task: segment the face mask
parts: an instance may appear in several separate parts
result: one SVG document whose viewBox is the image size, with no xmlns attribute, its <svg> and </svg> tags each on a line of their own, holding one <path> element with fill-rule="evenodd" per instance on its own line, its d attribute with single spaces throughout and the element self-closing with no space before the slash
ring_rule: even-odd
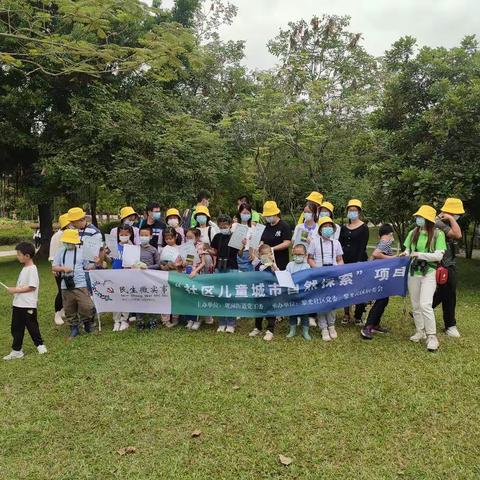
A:
<svg viewBox="0 0 480 480">
<path fill-rule="evenodd" d="M 453 217 L 456 221 L 457 220 L 460 218 L 460 215 L 453 215 Z"/>
<path fill-rule="evenodd" d="M 416 217 L 416 224 L 418 227 L 423 228 L 424 227 L 426 222 L 424 218 L 422 217 Z"/>
<path fill-rule="evenodd" d="M 334 230 L 333 227 L 324 227 L 322 230 L 322 235 L 327 238 L 329 238 L 334 234 Z"/>
<path fill-rule="evenodd" d="M 251 214 L 247 213 L 249 214 L 242 214 L 240 215 L 242 223 L 243 222 L 248 222 L 251 218 Z"/>
<path fill-rule="evenodd" d="M 294 255 L 293 258 L 294 262 L 298 264 L 300 264 L 304 263 L 305 257 L 304 255 Z"/>
<path fill-rule="evenodd" d="M 268 255 L 262 255 L 260 256 L 260 260 L 263 265 L 268 265 L 273 263 L 271 259 L 270 255 L 266 254 Z"/>
<path fill-rule="evenodd" d="M 153 212 L 152 215 L 153 220 L 157 221 L 161 219 L 161 212 Z"/>
<path fill-rule="evenodd" d="M 347 214 L 347 218 L 350 220 L 354 220 L 358 219 L 359 215 L 358 211 L 349 211 Z"/>
<path fill-rule="evenodd" d="M 130 240 L 130 236 L 126 236 L 120 235 L 119 238 L 120 243 L 126 243 Z"/>
<path fill-rule="evenodd" d="M 197 222 L 202 225 L 206 224 L 207 222 L 207 216 L 205 215 L 197 215 L 196 218 Z"/>
<path fill-rule="evenodd" d="M 149 244 L 150 240 L 150 237 L 148 236 L 141 236 L 140 239 L 140 241 L 142 245 L 146 245 Z"/>
<path fill-rule="evenodd" d="M 328 217 L 330 216 L 329 212 L 323 211 L 324 212 L 320 212 L 320 218 Z"/>
<path fill-rule="evenodd" d="M 265 221 L 270 224 L 274 222 L 275 217 L 271 216 L 267 216 L 269 217 L 265 217 Z"/>
<path fill-rule="evenodd" d="M 223 228 L 225 229 L 220 229 L 220 233 L 224 235 L 229 235 L 230 233 L 230 228 Z"/>
<path fill-rule="evenodd" d="M 135 222 L 131 220 L 126 220 L 125 219 L 124 224 L 128 226 L 133 226 Z"/>
<path fill-rule="evenodd" d="M 68 250 L 74 250 L 76 246 L 74 245 L 76 244 L 64 243 L 65 248 Z"/>
<path fill-rule="evenodd" d="M 174 228 L 176 228 L 179 224 L 179 222 L 177 218 L 171 218 L 173 219 L 169 219 L 167 223 L 168 223 L 168 225 Z"/>
<path fill-rule="evenodd" d="M 313 214 L 309 212 L 305 212 L 304 215 L 304 220 L 307 221 L 311 221 L 313 218 Z"/>
<path fill-rule="evenodd" d="M 186 241 L 187 244 L 191 245 L 195 243 L 195 239 L 189 238 L 187 238 Z"/>
</svg>

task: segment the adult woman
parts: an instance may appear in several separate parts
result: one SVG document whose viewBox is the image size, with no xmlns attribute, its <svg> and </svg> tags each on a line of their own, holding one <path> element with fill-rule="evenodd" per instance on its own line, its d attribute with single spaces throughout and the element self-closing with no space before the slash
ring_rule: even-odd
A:
<svg viewBox="0 0 480 480">
<path fill-rule="evenodd" d="M 110 234 L 118 238 L 118 228 L 123 225 L 126 225 L 132 227 L 134 232 L 134 238 L 133 243 L 136 245 L 140 245 L 140 240 L 139 231 L 138 227 L 133 225 L 138 221 L 139 217 L 138 213 L 130 206 L 127 206 L 120 209 L 120 219 L 119 226 L 112 228 Z"/>
<path fill-rule="evenodd" d="M 269 245 L 274 253 L 276 264 L 280 270 L 285 270 L 289 260 L 289 247 L 291 243 L 291 229 L 289 225 L 280 218 L 280 210 L 275 201 L 266 201 L 264 205 L 262 215 L 267 223 L 261 239 L 262 243 Z"/>
<path fill-rule="evenodd" d="M 317 208 L 319 208 L 323 201 L 323 194 L 319 193 L 320 192 L 312 191 L 306 198 L 307 201 L 315 204 Z M 299 218 L 297 224 L 300 224 L 304 223 L 304 218 L 303 211 Z"/>
<path fill-rule="evenodd" d="M 319 218 L 325 217 L 329 217 L 333 220 L 334 205 L 330 202 L 326 201 L 321 204 L 321 205 L 319 209 Z M 338 240 L 340 235 L 341 227 L 333 222 L 334 234 L 332 238 L 336 240 Z"/>
<path fill-rule="evenodd" d="M 410 337 L 410 341 L 417 342 L 426 339 L 428 351 L 438 351 L 439 344 L 436 334 L 436 325 L 434 311 L 432 306 L 434 294 L 436 289 L 436 271 L 437 263 L 441 261 L 447 248 L 445 234 L 441 231 L 435 228 L 436 211 L 433 207 L 423 204 L 414 215 L 416 226 L 408 235 L 404 244 L 406 249 L 403 255 L 409 255 L 413 259 L 410 265 L 410 273 L 408 277 L 408 288 L 411 300 L 416 333 Z"/>
<path fill-rule="evenodd" d="M 368 227 L 360 218 L 362 211 L 362 202 L 357 199 L 351 199 L 346 206 L 347 212 L 348 223 L 343 225 L 340 230 L 339 240 L 342 246 L 344 252 L 343 257 L 345 264 L 360 262 L 368 260 L 367 250 L 367 246 L 369 238 L 369 231 Z M 355 305 L 354 320 L 356 325 L 362 325 L 362 316 L 366 308 L 366 304 Z M 350 323 L 350 307 L 344 308 L 344 317 L 342 321 L 344 325 Z"/>
<path fill-rule="evenodd" d="M 166 222 L 169 227 L 174 228 L 176 232 L 180 235 L 183 243 L 185 239 L 185 232 L 183 228 L 180 224 L 182 219 L 181 218 L 179 210 L 175 208 L 169 208 L 166 213 Z"/>
<path fill-rule="evenodd" d="M 252 225 L 253 211 L 251 205 L 247 203 L 242 203 L 238 206 L 237 213 L 237 217 L 239 221 L 232 224 L 231 231 L 234 232 L 238 225 L 244 225 L 248 227 L 248 231 L 246 239 L 246 243 L 242 252 L 238 254 L 237 258 L 238 270 L 245 272 L 249 271 L 253 271 L 253 266 L 250 260 L 249 243 L 250 238 L 252 233 Z"/>
<path fill-rule="evenodd" d="M 304 222 L 300 224 L 296 225 L 292 238 L 293 245 L 296 245 L 300 243 L 304 245 L 308 248 L 314 238 L 315 238 L 319 235 L 317 222 L 318 220 L 318 213 L 319 207 L 316 203 L 308 201 L 304 208 L 303 215 Z"/>
<path fill-rule="evenodd" d="M 197 205 L 194 215 L 195 225 L 193 226 L 201 231 L 201 241 L 210 245 L 214 237 L 219 231 L 218 227 L 215 224 L 211 223 L 211 217 L 208 208 L 202 205 Z"/>
</svg>

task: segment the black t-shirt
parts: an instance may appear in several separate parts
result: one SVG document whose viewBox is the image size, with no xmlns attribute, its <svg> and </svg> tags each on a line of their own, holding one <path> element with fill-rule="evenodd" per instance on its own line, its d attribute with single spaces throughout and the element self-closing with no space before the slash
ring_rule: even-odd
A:
<svg viewBox="0 0 480 480">
<path fill-rule="evenodd" d="M 152 233 L 152 237 L 150 243 L 153 247 L 158 248 L 158 245 L 162 243 L 163 239 L 163 230 L 165 230 L 166 226 L 164 222 L 160 220 L 156 220 L 153 224 L 148 224 L 148 220 L 142 219 L 139 224 L 139 228 L 147 227 L 151 229 Z"/>
<path fill-rule="evenodd" d="M 223 269 L 225 265 L 222 266 L 221 259 L 227 259 L 226 269 L 238 270 L 237 255 L 239 251 L 238 249 L 228 246 L 231 236 L 231 234 L 225 235 L 221 233 L 217 233 L 212 240 L 211 245 L 217 252 L 217 268 Z"/>
<path fill-rule="evenodd" d="M 261 239 L 265 244 L 271 247 L 277 246 L 287 240 L 291 240 L 292 234 L 290 226 L 285 221 L 281 220 L 275 225 L 267 224 Z M 288 248 L 280 251 L 274 251 L 276 263 L 280 270 L 285 270 L 287 265 L 289 262 L 289 251 Z"/>
<path fill-rule="evenodd" d="M 363 224 L 355 229 L 349 229 L 346 225 L 342 225 L 339 238 L 344 253 L 343 256 L 344 263 L 354 263 L 368 260 L 367 250 L 366 252 L 369 238 L 369 230 L 367 224 Z"/>
</svg>

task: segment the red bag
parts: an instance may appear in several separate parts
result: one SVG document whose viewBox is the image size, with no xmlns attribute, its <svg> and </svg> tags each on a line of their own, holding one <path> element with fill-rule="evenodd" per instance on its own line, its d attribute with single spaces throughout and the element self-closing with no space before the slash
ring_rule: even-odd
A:
<svg viewBox="0 0 480 480">
<path fill-rule="evenodd" d="M 448 269 L 442 266 L 438 266 L 436 270 L 436 279 L 437 285 L 445 285 L 448 281 Z"/>
</svg>

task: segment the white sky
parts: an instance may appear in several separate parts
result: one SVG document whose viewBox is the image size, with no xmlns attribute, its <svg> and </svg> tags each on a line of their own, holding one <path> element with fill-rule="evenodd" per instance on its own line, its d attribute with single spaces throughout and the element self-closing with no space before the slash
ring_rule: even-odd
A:
<svg viewBox="0 0 480 480">
<path fill-rule="evenodd" d="M 238 13 L 232 25 L 221 29 L 221 35 L 224 40 L 246 40 L 245 63 L 251 69 L 262 69 L 272 67 L 275 63 L 275 58 L 268 53 L 266 42 L 277 34 L 280 28 L 286 28 L 289 21 L 295 21 L 303 18 L 308 20 L 315 14 L 320 16 L 324 13 L 351 16 L 350 31 L 363 34 L 363 44 L 370 53 L 380 56 L 396 40 L 402 36 L 410 35 L 418 39 L 419 45 L 440 46 L 451 47 L 459 44 L 464 35 L 477 34 L 480 41 L 480 0 L 289 0 L 229 0 L 238 7 Z M 171 7 L 173 0 L 163 0 L 163 7 Z"/>
</svg>

